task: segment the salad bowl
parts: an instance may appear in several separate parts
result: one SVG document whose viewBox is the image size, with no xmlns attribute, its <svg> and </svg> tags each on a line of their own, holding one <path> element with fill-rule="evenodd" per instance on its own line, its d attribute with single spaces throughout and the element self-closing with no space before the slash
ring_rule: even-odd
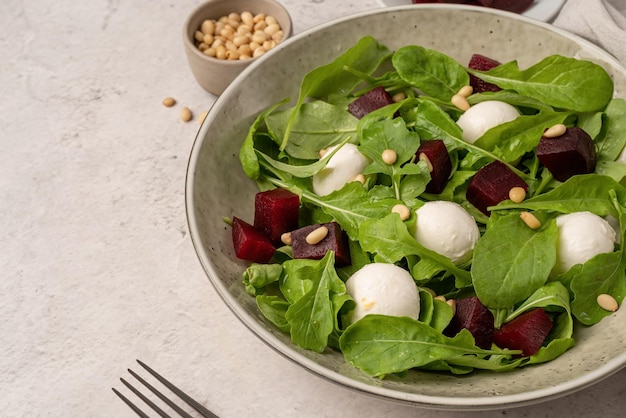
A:
<svg viewBox="0 0 626 418">
<path fill-rule="evenodd" d="M 556 398 L 587 387 L 616 372 L 626 365 L 626 312 L 619 310 L 591 327 L 578 327 L 575 332 L 575 346 L 553 361 L 500 373 L 476 371 L 466 375 L 411 370 L 403 376 L 389 375 L 383 379 L 371 377 L 348 364 L 340 352 L 328 349 L 321 353 L 305 350 L 292 343 L 289 335 L 280 331 L 261 314 L 253 297 L 246 293 L 241 277 L 248 264 L 235 256 L 230 228 L 224 221 L 225 216 L 252 219 L 257 185 L 244 174 L 238 159 L 239 149 L 257 115 L 268 107 L 286 98 L 297 99 L 301 80 L 310 71 L 322 64 L 330 62 L 364 36 L 372 36 L 393 50 L 409 45 L 418 45 L 440 51 L 465 64 L 473 53 L 496 57 L 502 62 L 517 60 L 522 69 L 549 55 L 556 54 L 590 60 L 604 67 L 613 80 L 617 97 L 626 97 L 626 71 L 613 57 L 585 40 L 541 22 L 520 15 L 470 6 L 426 4 L 394 7 L 357 14 L 326 23 L 287 40 L 249 67 L 227 88 L 214 105 L 198 133 L 189 160 L 186 188 L 187 217 L 192 240 L 199 259 L 212 285 L 235 315 L 259 338 L 278 352 L 311 372 L 350 389 L 387 400 L 428 408 L 456 410 L 480 410 L 520 406 Z"/>
</svg>

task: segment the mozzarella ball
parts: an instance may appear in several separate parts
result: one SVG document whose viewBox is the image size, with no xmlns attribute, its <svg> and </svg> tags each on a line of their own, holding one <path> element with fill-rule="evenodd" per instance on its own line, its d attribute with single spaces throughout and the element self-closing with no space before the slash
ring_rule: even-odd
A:
<svg viewBox="0 0 626 418">
<path fill-rule="evenodd" d="M 472 106 L 459 117 L 457 124 L 462 128 L 462 139 L 469 143 L 473 143 L 479 138 L 488 130 L 496 126 L 516 119 L 520 114 L 516 108 L 504 102 L 492 100 L 478 103 Z"/>
<path fill-rule="evenodd" d="M 447 257 L 455 264 L 462 264 L 470 259 L 474 248 L 480 236 L 478 227 L 473 217 L 457 203 L 446 201 L 432 201 L 426 203 L 416 211 L 417 221 L 415 235 L 416 240 L 423 246 Z"/>
<path fill-rule="evenodd" d="M 393 264 L 381 263 L 372 263 L 364 266 L 352 275 L 346 282 L 347 293 L 355 300 L 356 306 L 346 317 L 351 324 L 369 314 L 378 314 L 392 316 L 406 316 L 417 320 L 420 309 L 420 300 L 417 286 L 409 272 Z"/>
<path fill-rule="evenodd" d="M 557 250 L 557 259 L 556 264 L 553 270 L 554 275 L 566 272 L 574 265 L 584 263 L 596 255 L 602 253 L 606 253 L 613 252 L 616 235 L 615 231 L 607 221 L 601 217 L 590 212 L 586 211 L 560 215 L 556 219 L 556 224 L 558 229 Z"/>
<path fill-rule="evenodd" d="M 358 174 L 360 174 L 369 163 L 368 159 L 362 154 L 358 150 L 356 145 L 349 143 L 345 143 L 329 160 L 326 167 L 313 176 L 313 191 L 320 196 L 324 196 L 342 188 L 347 183 L 353 181 Z M 328 148 L 327 152 L 331 152 L 338 146 L 333 146 Z"/>
</svg>

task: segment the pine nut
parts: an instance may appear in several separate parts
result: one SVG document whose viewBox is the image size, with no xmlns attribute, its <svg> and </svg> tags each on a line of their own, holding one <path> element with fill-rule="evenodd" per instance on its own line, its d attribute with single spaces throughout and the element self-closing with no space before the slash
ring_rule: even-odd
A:
<svg viewBox="0 0 626 418">
<path fill-rule="evenodd" d="M 455 94 L 451 99 L 451 103 L 456 107 L 461 110 L 465 111 L 469 109 L 470 105 L 466 97 L 460 96 L 462 95 Z"/>
<path fill-rule="evenodd" d="M 446 302 L 446 298 L 442 295 L 438 295 L 440 296 L 435 296 L 434 299 L 437 300 L 444 302 Z"/>
<path fill-rule="evenodd" d="M 261 46 L 261 47 L 256 48 L 253 52 L 253 58 L 259 57 L 267 52 L 267 50 Z"/>
<path fill-rule="evenodd" d="M 175 105 L 176 104 L 176 100 L 174 98 L 170 97 L 167 97 L 163 99 L 162 104 L 167 107 L 171 107 Z"/>
<path fill-rule="evenodd" d="M 207 114 L 208 116 L 208 111 L 204 111 L 199 115 L 198 120 L 199 124 L 202 124 L 206 118 Z"/>
<path fill-rule="evenodd" d="M 406 94 L 403 92 L 398 92 L 392 96 L 392 100 L 394 103 L 398 103 L 405 99 L 406 98 Z"/>
<path fill-rule="evenodd" d="M 555 138 L 565 134 L 565 133 L 567 129 L 566 125 L 562 124 L 556 124 L 545 131 L 543 135 L 546 138 Z"/>
<path fill-rule="evenodd" d="M 204 36 L 205 36 L 203 32 L 199 30 L 196 30 L 194 33 L 194 39 L 198 42 L 203 42 Z"/>
<path fill-rule="evenodd" d="M 286 245 L 291 245 L 292 243 L 292 239 L 291 234 L 290 232 L 286 232 L 282 234 L 280 238 L 282 243 Z"/>
<path fill-rule="evenodd" d="M 600 294 L 597 298 L 597 302 L 599 306 L 603 309 L 607 311 L 614 312 L 618 310 L 618 304 L 616 300 L 611 295 L 607 294 Z"/>
<path fill-rule="evenodd" d="M 394 150 L 390 149 L 386 149 L 382 152 L 381 157 L 384 163 L 388 165 L 391 165 L 395 163 L 397 159 L 397 154 Z"/>
<path fill-rule="evenodd" d="M 537 219 L 535 215 L 529 212 L 520 212 L 520 217 L 525 224 L 530 228 L 533 229 L 538 229 L 541 225 L 540 221 Z"/>
<path fill-rule="evenodd" d="M 252 13 L 248 11 L 245 11 L 241 13 L 241 21 L 247 25 L 252 25 L 253 23 L 253 17 Z"/>
<path fill-rule="evenodd" d="M 407 220 L 410 216 L 410 210 L 406 205 L 402 204 L 397 204 L 392 207 L 391 212 L 393 213 L 397 213 L 399 214 L 402 221 L 403 221 Z"/>
<path fill-rule="evenodd" d="M 526 192 L 524 188 L 520 187 L 514 187 L 510 189 L 509 194 L 509 198 L 512 202 L 516 203 L 520 203 L 524 200 L 526 196 Z"/>
<path fill-rule="evenodd" d="M 445 302 L 451 307 L 453 314 L 453 316 L 456 312 L 456 303 L 454 299 L 449 299 Z"/>
<path fill-rule="evenodd" d="M 462 87 L 457 94 L 457 95 L 461 96 L 465 98 L 469 97 L 473 92 L 473 88 L 471 85 L 467 85 L 463 87 Z"/>
<path fill-rule="evenodd" d="M 427 165 L 429 172 L 433 173 L 434 168 L 431 162 L 428 157 L 425 153 L 420 153 L 418 158 L 419 158 L 420 161 L 424 161 Z"/>
<path fill-rule="evenodd" d="M 211 20 L 204 20 L 201 25 L 200 29 L 203 34 L 213 34 L 215 30 L 215 21 Z"/>
<path fill-rule="evenodd" d="M 322 226 L 312 231 L 306 236 L 305 241 L 310 245 L 315 245 L 321 242 L 328 235 L 329 231 L 327 227 L 326 226 Z"/>
<path fill-rule="evenodd" d="M 183 122 L 187 122 L 191 120 L 192 118 L 192 113 L 191 111 L 187 106 L 183 107 L 180 114 L 180 118 Z"/>
<path fill-rule="evenodd" d="M 430 294 L 433 298 L 437 296 L 434 290 L 430 288 L 426 287 L 422 287 L 421 290 L 425 291 Z"/>
<path fill-rule="evenodd" d="M 362 174 L 357 174 L 353 180 L 353 181 L 357 181 L 361 183 L 361 184 L 365 184 L 365 182 L 366 180 L 364 175 Z"/>
</svg>

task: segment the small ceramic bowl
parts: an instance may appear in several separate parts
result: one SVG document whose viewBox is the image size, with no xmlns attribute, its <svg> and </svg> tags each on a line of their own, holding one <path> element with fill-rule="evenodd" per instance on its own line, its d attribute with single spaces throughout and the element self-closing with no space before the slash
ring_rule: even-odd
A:
<svg viewBox="0 0 626 418">
<path fill-rule="evenodd" d="M 229 84 L 248 66 L 258 58 L 240 59 L 232 60 L 215 58 L 203 53 L 196 44 L 194 34 L 200 29 L 202 22 L 208 19 L 217 20 L 232 13 L 250 12 L 254 16 L 261 14 L 274 17 L 283 32 L 283 36 L 281 42 L 291 36 L 292 30 L 291 18 L 288 12 L 279 2 L 271 0 L 209 0 L 199 5 L 189 16 L 186 20 L 183 27 L 183 41 L 187 59 L 193 75 L 202 88 L 215 95 L 220 95 Z"/>
</svg>

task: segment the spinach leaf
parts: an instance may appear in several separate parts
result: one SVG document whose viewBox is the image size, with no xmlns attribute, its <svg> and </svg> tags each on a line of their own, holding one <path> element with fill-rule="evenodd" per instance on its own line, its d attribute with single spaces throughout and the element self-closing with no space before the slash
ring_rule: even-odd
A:
<svg viewBox="0 0 626 418">
<path fill-rule="evenodd" d="M 511 307 L 527 298 L 546 282 L 556 261 L 556 242 L 558 235 L 556 224 L 553 220 L 538 230 L 532 230 L 521 220 L 518 214 L 514 213 L 503 217 L 492 223 L 478 242 L 474 250 L 474 257 L 471 269 L 474 287 L 478 297 L 485 306 L 495 309 Z"/>
<path fill-rule="evenodd" d="M 341 308 L 335 304 L 345 302 L 346 289 L 344 284 L 337 275 L 334 268 L 334 253 L 330 250 L 322 260 L 311 262 L 299 269 L 298 273 L 312 281 L 312 288 L 287 308 L 285 315 L 290 327 L 292 341 L 300 347 L 321 353 L 327 347 L 329 335 L 336 329 L 336 314 Z"/>
<path fill-rule="evenodd" d="M 446 337 L 439 331 L 419 321 L 406 317 L 397 317 L 372 314 L 368 315 L 346 328 L 340 339 L 340 347 L 347 362 L 373 376 L 383 376 L 393 373 L 403 372 L 412 368 L 423 366 L 436 361 L 445 361 L 464 354 L 471 354 L 479 356 L 504 353 L 498 350 L 484 350 L 475 346 L 474 339 L 470 333 L 465 330 L 453 338 Z"/>
<path fill-rule="evenodd" d="M 464 86 L 469 84 L 469 76 L 464 67 L 452 58 L 440 52 L 419 46 L 406 46 L 397 50 L 392 57 L 392 63 L 402 80 L 435 98 L 447 102 Z"/>
<path fill-rule="evenodd" d="M 597 140 L 597 156 L 599 160 L 605 160 L 614 161 L 620 154 L 626 143 L 626 101 L 622 99 L 613 99 L 607 106 L 604 112 L 605 116 L 603 126 L 605 133 L 601 140 Z"/>
<path fill-rule="evenodd" d="M 290 119 L 295 113 L 295 119 L 290 128 L 289 142 L 285 145 L 284 149 L 291 157 L 303 159 L 318 159 L 320 150 L 343 142 L 346 137 L 350 137 L 352 143 L 358 143 L 356 132 L 358 120 L 343 107 L 332 105 L 320 100 L 302 104 L 299 108 L 290 109 L 270 114 L 266 120 L 266 124 L 274 139 L 279 143 L 285 135 Z"/>
<path fill-rule="evenodd" d="M 242 281 L 247 292 L 253 296 L 264 293 L 265 287 L 270 284 L 279 281 L 282 273 L 282 266 L 279 264 L 262 264 L 252 263 L 244 272 L 242 276 Z"/>
<path fill-rule="evenodd" d="M 371 36 L 362 38 L 355 44 L 332 62 L 314 69 L 305 76 L 301 84 L 297 103 L 287 123 L 283 137 L 279 147 L 281 151 L 285 150 L 291 134 L 291 130 L 299 114 L 299 109 L 308 97 L 321 99 L 332 94 L 347 95 L 362 81 L 361 77 L 345 70 L 345 67 L 353 68 L 365 74 L 371 74 L 391 53 L 387 47 L 381 44 Z"/>
<path fill-rule="evenodd" d="M 290 332 L 290 326 L 286 318 L 286 313 L 290 303 L 279 297 L 274 295 L 260 295 L 256 297 L 257 305 L 262 314 L 280 330 L 286 332 Z"/>
<path fill-rule="evenodd" d="M 568 109 L 579 112 L 597 111 L 604 109 L 613 96 L 613 81 L 605 70 L 595 63 L 559 55 L 552 55 L 525 70 L 520 70 L 516 61 L 503 64 L 485 72 L 468 69 L 469 72 L 486 81 L 495 84 L 504 89 L 510 89 L 529 97 L 537 99 L 555 108 Z"/>
</svg>

